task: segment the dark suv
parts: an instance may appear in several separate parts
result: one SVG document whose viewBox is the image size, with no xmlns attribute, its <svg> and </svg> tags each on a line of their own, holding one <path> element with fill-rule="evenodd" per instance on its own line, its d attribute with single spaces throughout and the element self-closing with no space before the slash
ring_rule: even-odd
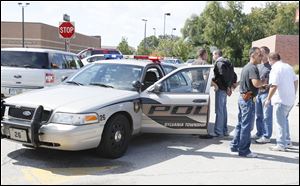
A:
<svg viewBox="0 0 300 186">
<path fill-rule="evenodd" d="M 122 53 L 118 50 L 116 49 L 112 49 L 96 48 L 89 48 L 82 51 L 77 54 L 80 59 L 83 59 L 90 56 L 97 54 L 103 54 L 105 57 L 105 59 L 122 59 L 123 57 Z"/>
</svg>

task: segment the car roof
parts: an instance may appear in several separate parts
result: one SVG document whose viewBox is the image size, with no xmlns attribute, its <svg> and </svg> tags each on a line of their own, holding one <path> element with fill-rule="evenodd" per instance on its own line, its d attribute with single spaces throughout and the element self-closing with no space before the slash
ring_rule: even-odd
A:
<svg viewBox="0 0 300 186">
<path fill-rule="evenodd" d="M 1 48 L 1 51 L 17 51 L 32 52 L 49 52 L 56 53 L 69 54 L 76 55 L 75 53 L 63 51 L 50 49 L 36 48 Z"/>
<path fill-rule="evenodd" d="M 164 60 L 180 60 L 180 58 L 175 58 L 169 57 L 165 57 Z"/>
<path fill-rule="evenodd" d="M 95 54 L 90 56 L 89 56 L 86 58 L 98 57 L 101 56 L 99 57 L 104 57 L 106 55 L 104 54 Z"/>
<path fill-rule="evenodd" d="M 85 50 L 111 50 L 120 51 L 118 49 L 110 48 L 88 48 Z"/>
<path fill-rule="evenodd" d="M 109 59 L 111 60 L 107 60 L 97 61 L 93 62 L 93 64 L 97 63 L 104 64 L 123 64 L 139 66 L 144 67 L 151 64 L 156 64 L 150 60 L 142 60 L 138 59 L 140 60 L 132 59 Z"/>
</svg>

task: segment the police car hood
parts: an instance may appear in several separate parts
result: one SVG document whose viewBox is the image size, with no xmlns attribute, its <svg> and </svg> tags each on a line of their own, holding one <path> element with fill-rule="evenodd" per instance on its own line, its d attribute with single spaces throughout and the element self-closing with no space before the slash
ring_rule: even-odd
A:
<svg viewBox="0 0 300 186">
<path fill-rule="evenodd" d="M 119 102 L 124 102 L 132 100 L 138 98 L 139 96 L 138 92 L 132 91 L 121 90 L 110 88 L 106 88 L 94 86 L 84 86 L 62 85 L 58 85 L 60 86 L 46 88 L 39 90 L 25 93 L 5 99 L 6 104 L 10 104 L 24 106 L 31 106 L 36 107 L 41 104 L 46 110 L 53 110 L 63 112 L 78 113 L 91 111 L 93 109 L 104 107 L 108 105 L 115 104 Z"/>
</svg>

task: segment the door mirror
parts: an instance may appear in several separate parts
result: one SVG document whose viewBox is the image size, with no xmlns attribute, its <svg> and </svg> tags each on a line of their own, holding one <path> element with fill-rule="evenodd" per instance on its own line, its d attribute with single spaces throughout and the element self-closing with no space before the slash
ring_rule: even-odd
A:
<svg viewBox="0 0 300 186">
<path fill-rule="evenodd" d="M 142 85 L 143 84 L 139 81 L 134 81 L 133 80 L 132 85 L 137 91 L 141 89 Z"/>
<path fill-rule="evenodd" d="M 69 76 L 62 76 L 61 81 L 61 82 L 65 81 L 68 77 Z"/>
<path fill-rule="evenodd" d="M 152 90 L 152 92 L 157 93 L 155 94 L 159 94 L 161 92 L 162 88 L 162 84 L 160 83 L 156 83 L 158 84 L 155 84 Z"/>
</svg>

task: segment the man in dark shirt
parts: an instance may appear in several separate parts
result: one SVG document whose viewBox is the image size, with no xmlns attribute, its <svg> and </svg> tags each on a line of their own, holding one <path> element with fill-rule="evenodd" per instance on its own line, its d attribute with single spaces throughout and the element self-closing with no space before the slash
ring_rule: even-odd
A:
<svg viewBox="0 0 300 186">
<path fill-rule="evenodd" d="M 250 62 L 242 69 L 240 81 L 240 94 L 238 103 L 239 109 L 238 119 L 238 123 L 235 129 L 235 134 L 233 139 L 230 145 L 232 152 L 238 152 L 239 156 L 254 158 L 258 155 L 250 151 L 251 139 L 251 129 L 254 123 L 255 115 L 255 106 L 253 98 L 258 94 L 258 88 L 263 86 L 263 84 L 259 77 L 259 73 L 258 69 L 256 65 L 260 63 L 263 56 L 259 48 L 257 47 L 252 47 L 249 52 Z"/>
<path fill-rule="evenodd" d="M 229 60 L 222 57 L 222 51 L 220 50 L 215 50 L 213 53 L 213 60 L 215 61 L 214 72 L 214 77 L 215 75 L 213 82 L 217 85 L 218 89 L 216 90 L 215 97 L 215 109 L 216 117 L 214 131 L 214 136 L 229 136 L 228 132 L 227 121 L 227 95 L 231 96 L 231 89 L 237 78 L 233 78 L 235 73 L 234 72 L 233 66 L 229 61 Z"/>
</svg>

